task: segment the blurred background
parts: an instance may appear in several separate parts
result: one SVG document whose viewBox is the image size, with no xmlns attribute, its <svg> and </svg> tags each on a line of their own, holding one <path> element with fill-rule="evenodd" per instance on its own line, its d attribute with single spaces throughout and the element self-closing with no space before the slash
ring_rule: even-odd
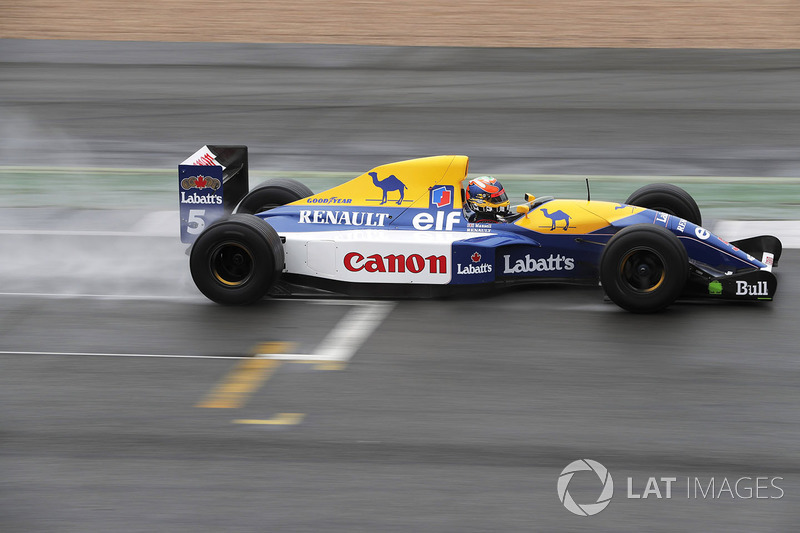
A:
<svg viewBox="0 0 800 533">
<path fill-rule="evenodd" d="M 34 1 L 0 4 L 0 469 L 0 531 L 411 531 L 650 530 L 794 531 L 800 494 L 796 332 L 800 178 L 800 6 L 795 2 L 704 1 L 442 2 L 144 2 L 122 5 L 99 0 L 60 3 Z M 685 188 L 698 200 L 706 226 L 729 240 L 764 233 L 779 235 L 787 248 L 779 268 L 778 300 L 767 306 L 682 304 L 656 316 L 632 316 L 605 302 L 599 289 L 547 288 L 461 300 L 371 302 L 299 300 L 266 301 L 246 309 L 221 308 L 201 298 L 189 276 L 184 246 L 179 243 L 175 197 L 178 164 L 204 144 L 246 144 L 250 150 L 251 186 L 271 176 L 300 179 L 316 193 L 386 162 L 445 153 L 469 155 L 471 175 L 494 174 L 517 200 L 525 193 L 582 198 L 588 176 L 595 199 L 621 201 L 642 184 L 667 180 Z M 650 475 L 735 481 L 744 476 L 781 477 L 782 498 L 716 498 L 629 499 L 625 478 L 633 478 L 640 491 Z M 593 518 L 572 516 L 559 502 L 555 484 L 563 467 L 580 457 L 601 461 L 615 478 L 611 506 Z M 280 362 L 261 368 L 238 358 L 272 349 L 312 355 L 343 344 L 351 336 L 349 360 L 338 366 Z M 600 492 L 590 476 L 574 496 L 589 504 Z"/>
</svg>

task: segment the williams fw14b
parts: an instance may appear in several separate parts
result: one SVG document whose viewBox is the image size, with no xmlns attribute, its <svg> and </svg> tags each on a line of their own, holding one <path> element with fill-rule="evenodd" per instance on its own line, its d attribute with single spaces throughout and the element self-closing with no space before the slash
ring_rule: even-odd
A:
<svg viewBox="0 0 800 533">
<path fill-rule="evenodd" d="M 421 158 L 379 166 L 338 186 L 316 194 L 297 180 L 273 179 L 249 189 L 247 150 L 245 146 L 205 146 L 179 165 L 181 240 L 189 245 L 191 275 L 199 290 L 211 300 L 224 304 L 250 304 L 266 296 L 308 294 L 309 290 L 360 297 L 432 297 L 475 292 L 482 288 L 537 283 L 600 283 L 608 297 L 619 306 L 633 312 L 657 312 L 681 298 L 772 301 L 778 284 L 772 270 L 778 263 L 783 246 L 774 236 L 759 236 L 728 243 L 703 227 L 698 205 L 686 191 L 670 184 L 650 184 L 638 189 L 623 203 L 525 196 L 524 201 L 489 222 L 477 216 L 469 200 L 467 156 L 450 155 Z"/>
</svg>

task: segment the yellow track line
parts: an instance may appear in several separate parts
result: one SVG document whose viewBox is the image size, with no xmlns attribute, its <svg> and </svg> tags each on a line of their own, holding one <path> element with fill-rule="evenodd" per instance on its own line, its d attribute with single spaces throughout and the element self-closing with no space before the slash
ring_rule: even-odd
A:
<svg viewBox="0 0 800 533">
<path fill-rule="evenodd" d="M 297 425 L 302 421 L 305 415 L 301 413 L 280 413 L 273 418 L 261 420 L 259 419 L 241 419 L 233 420 L 233 423 L 239 424 L 256 425 Z"/>
<path fill-rule="evenodd" d="M 201 408 L 237 408 L 242 406 L 250 395 L 261 386 L 261 384 L 270 378 L 281 364 L 280 360 L 264 358 L 255 358 L 240 361 L 218 386 L 213 390 L 200 402 L 195 406 Z M 278 342 L 261 344 L 258 349 L 260 354 L 273 353 L 284 353 L 292 343 Z"/>
</svg>

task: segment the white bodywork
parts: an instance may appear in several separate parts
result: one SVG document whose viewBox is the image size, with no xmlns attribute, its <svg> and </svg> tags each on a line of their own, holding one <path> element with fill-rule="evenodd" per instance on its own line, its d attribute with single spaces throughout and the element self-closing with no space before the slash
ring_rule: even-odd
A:
<svg viewBox="0 0 800 533">
<path fill-rule="evenodd" d="M 453 231 L 435 232 L 392 230 L 364 230 L 284 233 L 285 267 L 284 272 L 338 280 L 364 283 L 437 284 L 448 284 L 452 275 L 452 242 L 478 237 L 474 232 L 463 232 Z"/>
</svg>

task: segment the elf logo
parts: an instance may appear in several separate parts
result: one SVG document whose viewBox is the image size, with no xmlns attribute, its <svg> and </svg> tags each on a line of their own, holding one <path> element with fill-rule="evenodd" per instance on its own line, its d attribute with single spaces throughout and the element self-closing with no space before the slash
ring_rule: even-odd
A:
<svg viewBox="0 0 800 533">
<path fill-rule="evenodd" d="M 446 213 L 443 211 L 439 211 L 434 214 L 429 212 L 423 212 L 416 214 L 412 220 L 412 224 L 415 229 L 424 231 L 432 229 L 439 230 L 451 231 L 456 224 L 463 220 L 461 211 L 457 210 Z"/>
</svg>

